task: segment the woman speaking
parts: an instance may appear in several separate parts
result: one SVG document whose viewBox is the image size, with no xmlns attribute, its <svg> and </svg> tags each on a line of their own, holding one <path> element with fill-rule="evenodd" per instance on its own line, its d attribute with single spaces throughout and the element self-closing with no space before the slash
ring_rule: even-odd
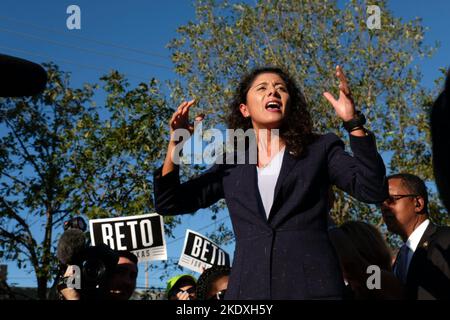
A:
<svg viewBox="0 0 450 320">
<path fill-rule="evenodd" d="M 365 118 L 361 113 L 356 111 L 347 82 L 342 70 L 338 65 L 335 72 L 339 80 L 339 96 L 337 100 L 328 92 L 324 93 L 325 98 L 331 103 L 349 134 L 353 157 L 344 151 L 344 143 L 333 133 L 320 135 L 313 133 L 311 120 L 303 94 L 290 76 L 281 69 L 274 67 L 258 68 L 243 77 L 230 104 L 228 123 L 230 129 L 254 130 L 257 154 L 256 161 L 247 160 L 242 164 L 230 163 L 216 164 L 201 175 L 184 183 L 180 183 L 178 166 L 173 159 L 178 142 L 171 139 L 163 166 L 154 175 L 156 212 L 163 215 L 173 215 L 191 213 L 201 208 L 206 208 L 224 197 L 230 214 L 236 241 L 236 246 L 226 299 L 341 299 L 343 292 L 343 281 L 338 259 L 329 240 L 327 232 L 327 217 L 329 210 L 329 186 L 334 185 L 361 201 L 369 203 L 379 203 L 388 198 L 384 164 L 376 148 L 374 135 L 364 128 Z M 192 134 L 194 127 L 189 121 L 189 110 L 196 101 L 181 103 L 169 122 L 172 137 L 177 129 L 188 129 Z M 199 115 L 195 120 L 202 120 L 203 115 Z M 246 148 L 244 153 L 249 153 L 250 148 Z"/>
</svg>

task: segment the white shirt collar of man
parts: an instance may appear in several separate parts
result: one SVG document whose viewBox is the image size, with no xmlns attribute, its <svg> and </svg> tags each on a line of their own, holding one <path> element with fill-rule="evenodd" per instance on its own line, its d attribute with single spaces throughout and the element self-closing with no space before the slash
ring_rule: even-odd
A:
<svg viewBox="0 0 450 320">
<path fill-rule="evenodd" d="M 394 267 L 394 271 L 397 277 L 401 282 L 405 284 L 407 280 L 407 275 L 409 270 L 409 266 L 411 262 L 413 255 L 416 250 L 419 243 L 424 233 L 430 222 L 427 218 L 426 220 L 421 223 L 413 232 L 405 243 L 401 246 L 399 253 L 396 263 Z"/>
<path fill-rule="evenodd" d="M 430 222 L 430 221 L 431 220 L 427 219 L 424 221 L 415 229 L 406 242 L 406 244 L 412 252 L 415 252 L 420 241 L 424 233 Z"/>
</svg>

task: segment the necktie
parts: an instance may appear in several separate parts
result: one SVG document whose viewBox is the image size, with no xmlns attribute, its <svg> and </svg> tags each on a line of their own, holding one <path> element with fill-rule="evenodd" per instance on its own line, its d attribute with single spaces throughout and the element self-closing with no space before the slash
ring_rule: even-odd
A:
<svg viewBox="0 0 450 320">
<path fill-rule="evenodd" d="M 395 273 L 396 277 L 404 284 L 406 284 L 408 267 L 408 262 L 409 248 L 405 243 L 401 248 L 396 262 Z"/>
</svg>

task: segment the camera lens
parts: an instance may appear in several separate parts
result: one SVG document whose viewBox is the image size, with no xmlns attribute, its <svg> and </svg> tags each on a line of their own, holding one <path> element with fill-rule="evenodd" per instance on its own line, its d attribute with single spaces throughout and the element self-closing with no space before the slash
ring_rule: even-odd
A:
<svg viewBox="0 0 450 320">
<path fill-rule="evenodd" d="M 85 261 L 83 265 L 84 277 L 84 281 L 86 281 L 86 283 L 90 283 L 97 284 L 102 280 L 105 274 L 106 270 L 106 268 L 104 264 L 101 260 L 97 259 L 90 259 L 86 261 Z"/>
</svg>

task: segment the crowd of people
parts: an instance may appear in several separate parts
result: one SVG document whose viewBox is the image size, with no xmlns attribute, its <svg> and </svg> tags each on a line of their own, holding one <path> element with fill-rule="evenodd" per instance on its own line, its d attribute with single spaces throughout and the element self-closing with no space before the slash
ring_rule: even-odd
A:
<svg viewBox="0 0 450 320">
<path fill-rule="evenodd" d="M 204 271 L 197 280 L 191 275 L 186 274 L 173 277 L 168 282 L 166 290 L 166 296 L 168 300 L 198 300 L 202 301 L 209 300 L 223 300 L 225 296 L 228 287 L 228 283 L 231 267 L 214 265 Z"/>
<path fill-rule="evenodd" d="M 354 221 L 347 222 L 336 228 L 331 228 L 329 232 L 331 240 L 339 257 L 343 273 L 343 277 L 347 284 L 346 297 L 353 299 L 408 299 L 412 300 L 433 299 L 450 299 L 450 227 L 435 226 L 429 218 L 427 189 L 423 180 L 414 175 L 405 173 L 388 176 L 389 196 L 380 206 L 383 219 L 389 232 L 399 236 L 402 240 L 403 244 L 395 257 L 377 228 L 367 223 Z M 377 266 L 380 270 L 380 288 L 371 288 L 367 282 L 370 276 L 367 272 L 369 266 Z"/>
</svg>

